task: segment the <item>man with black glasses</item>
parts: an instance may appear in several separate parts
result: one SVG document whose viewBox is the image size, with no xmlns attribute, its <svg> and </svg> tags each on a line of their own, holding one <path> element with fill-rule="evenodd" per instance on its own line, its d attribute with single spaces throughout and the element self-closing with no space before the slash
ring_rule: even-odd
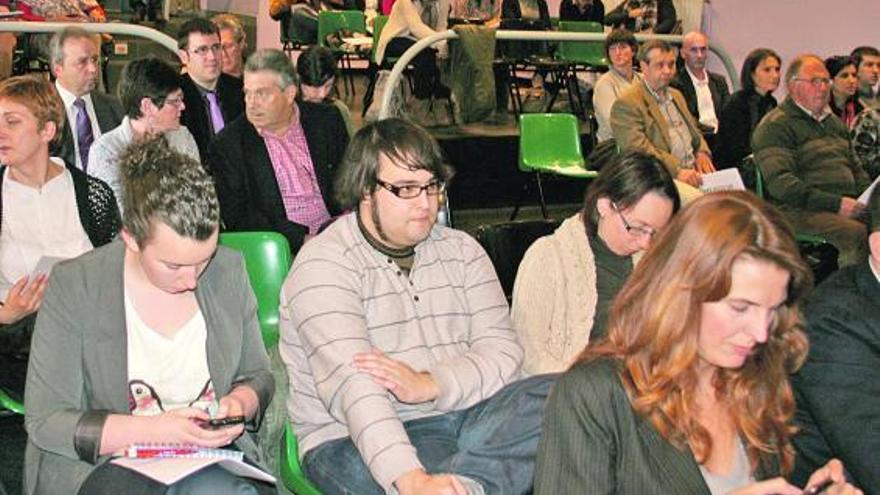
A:
<svg viewBox="0 0 880 495">
<path fill-rule="evenodd" d="M 332 177 L 348 143 L 347 128 L 338 110 L 330 105 L 296 101 L 298 79 L 291 59 L 279 50 L 259 50 L 249 57 L 244 67 L 244 87 L 246 115 L 230 122 L 209 146 L 207 163 L 215 179 L 222 218 L 226 231 L 276 231 L 286 236 L 293 252 L 298 251 L 304 241 L 313 236 L 340 211 L 332 199 Z"/>
<path fill-rule="evenodd" d="M 190 131 L 197 143 L 200 155 L 204 160 L 208 145 L 213 137 L 243 112 L 244 104 L 241 80 L 222 73 L 220 30 L 210 21 L 203 18 L 194 18 L 182 24 L 178 36 L 178 53 L 187 73 L 182 76 L 180 84 L 184 94 L 185 109 L 181 121 Z"/>
<path fill-rule="evenodd" d="M 451 170 L 442 161 L 438 144 L 425 130 L 400 119 L 386 119 L 366 126 L 354 136 L 337 175 L 336 194 L 341 207 L 351 210 L 301 249 L 282 290 L 281 355 L 287 367 L 291 388 L 288 411 L 295 429 L 306 474 L 324 493 L 397 494 L 501 494 L 530 492 L 544 400 L 553 379 L 549 374 L 518 381 L 523 353 L 509 319 L 507 302 L 489 258 L 477 242 L 465 233 L 435 224 Z"/>
</svg>

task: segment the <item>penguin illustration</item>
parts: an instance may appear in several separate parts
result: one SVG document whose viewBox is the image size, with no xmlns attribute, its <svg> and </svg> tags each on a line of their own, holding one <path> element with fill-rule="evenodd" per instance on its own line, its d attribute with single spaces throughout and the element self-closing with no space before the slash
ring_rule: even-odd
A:
<svg viewBox="0 0 880 495">
<path fill-rule="evenodd" d="M 128 383 L 129 389 L 128 399 L 129 403 L 129 409 L 132 415 L 154 415 L 161 414 L 164 410 L 161 400 L 156 393 L 153 387 L 142 380 L 133 380 Z"/>
</svg>

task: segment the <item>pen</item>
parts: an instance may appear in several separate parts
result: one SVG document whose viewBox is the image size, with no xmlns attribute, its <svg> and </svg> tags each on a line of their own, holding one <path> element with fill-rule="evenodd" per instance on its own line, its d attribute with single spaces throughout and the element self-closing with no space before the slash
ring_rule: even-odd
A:
<svg viewBox="0 0 880 495">
<path fill-rule="evenodd" d="M 158 446 L 157 447 L 141 446 L 131 446 L 126 451 L 126 456 L 130 458 L 139 458 L 143 459 L 150 458 L 170 458 L 198 454 L 198 448 L 186 447 Z"/>
<path fill-rule="evenodd" d="M 828 479 L 823 482 L 817 485 L 807 487 L 802 493 L 802 495 L 816 495 L 822 492 L 831 486 L 835 482 L 831 479 Z"/>
</svg>

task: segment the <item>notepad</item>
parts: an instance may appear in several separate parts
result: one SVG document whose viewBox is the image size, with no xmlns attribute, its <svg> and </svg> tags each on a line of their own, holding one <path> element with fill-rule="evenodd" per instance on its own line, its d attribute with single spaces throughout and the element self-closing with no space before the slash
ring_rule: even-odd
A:
<svg viewBox="0 0 880 495">
<path fill-rule="evenodd" d="M 211 449 L 192 446 L 161 444 L 153 445 L 134 445 L 124 450 L 124 456 L 113 459 L 112 463 L 132 470 L 166 485 L 171 485 L 190 475 L 215 464 L 236 475 L 276 484 L 276 477 L 244 462 L 242 452 L 222 449 Z"/>
</svg>

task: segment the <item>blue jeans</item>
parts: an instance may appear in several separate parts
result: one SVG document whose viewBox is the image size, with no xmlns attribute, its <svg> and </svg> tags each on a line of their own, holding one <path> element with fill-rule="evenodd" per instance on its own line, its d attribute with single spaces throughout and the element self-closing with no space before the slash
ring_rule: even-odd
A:
<svg viewBox="0 0 880 495">
<path fill-rule="evenodd" d="M 535 456 L 541 432 L 543 407 L 557 375 L 539 375 L 509 384 L 493 396 L 467 409 L 405 422 L 404 427 L 420 459 L 428 473 L 451 473 L 469 478 L 480 483 L 487 495 L 528 493 L 532 486 Z M 342 438 L 324 443 L 306 453 L 303 460 L 304 473 L 325 495 L 346 494 L 383 494 L 384 490 L 374 480 L 350 438 Z"/>
</svg>

